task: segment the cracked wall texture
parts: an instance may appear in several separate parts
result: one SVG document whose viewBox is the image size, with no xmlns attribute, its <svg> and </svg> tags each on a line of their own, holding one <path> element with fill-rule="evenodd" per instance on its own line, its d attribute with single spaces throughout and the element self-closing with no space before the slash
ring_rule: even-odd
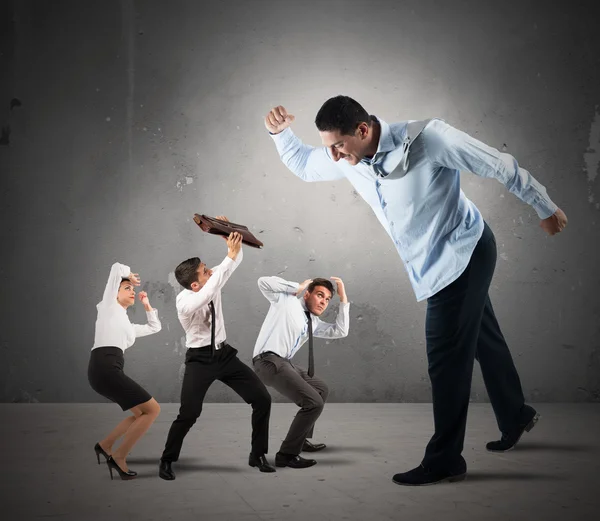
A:
<svg viewBox="0 0 600 521">
<path fill-rule="evenodd" d="M 126 354 L 126 371 L 162 402 L 178 402 L 185 341 L 173 307 L 178 287 L 172 272 L 179 261 L 197 254 L 214 266 L 227 254 L 223 240 L 203 234 L 192 221 L 192 213 L 221 214 L 249 226 L 266 245 L 263 251 L 246 248 L 244 261 L 222 292 L 228 339 L 247 363 L 268 305 L 255 284 L 259 276 L 277 274 L 297 282 L 313 276 L 342 276 L 352 302 L 350 336 L 340 341 L 317 341 L 318 374 L 330 384 L 332 402 L 430 401 L 424 339 L 425 303 L 416 303 L 399 258 L 371 211 L 347 182 L 302 183 L 283 167 L 261 120 L 273 105 L 284 104 L 296 117 L 293 130 L 308 144 L 320 144 L 313 120 L 323 100 L 339 93 L 350 95 L 388 122 L 438 116 L 495 147 L 509 152 L 542 183 L 570 219 L 566 232 L 550 239 L 541 230 L 535 213 L 498 183 L 463 172 L 463 190 L 476 203 L 497 236 L 499 255 L 491 296 L 530 401 L 600 401 L 599 229 L 600 225 L 600 35 L 595 24 L 593 1 L 571 5 L 534 2 L 335 1 L 218 3 L 173 1 L 37 2 L 26 0 L 0 4 L 0 87 L 1 262 L 0 400 L 8 402 L 103 402 L 88 386 L 86 371 L 94 332 L 95 312 L 112 262 L 121 261 L 138 271 L 164 326 L 160 334 L 140 339 Z M 207 394 L 207 401 L 242 401 L 219 382 Z M 477 366 L 471 395 L 474 401 L 488 400 Z M 139 303 L 130 312 L 131 320 L 145 320 Z M 305 363 L 306 347 L 297 356 Z"/>
</svg>

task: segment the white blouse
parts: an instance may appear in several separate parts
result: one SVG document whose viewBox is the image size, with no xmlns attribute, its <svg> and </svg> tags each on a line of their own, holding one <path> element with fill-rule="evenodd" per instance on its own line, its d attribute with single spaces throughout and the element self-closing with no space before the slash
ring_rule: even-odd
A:
<svg viewBox="0 0 600 521">
<path fill-rule="evenodd" d="M 158 311 L 154 309 L 146 312 L 148 323 L 143 325 L 131 323 L 125 309 L 117 302 L 117 296 L 122 278 L 126 278 L 131 274 L 129 266 L 118 263 L 114 263 L 111 268 L 109 278 L 105 288 L 102 300 L 97 306 L 97 318 L 95 328 L 95 338 L 92 350 L 99 347 L 112 346 L 119 347 L 124 351 L 133 345 L 136 338 L 159 332 L 161 328 L 161 324 L 158 318 Z"/>
</svg>

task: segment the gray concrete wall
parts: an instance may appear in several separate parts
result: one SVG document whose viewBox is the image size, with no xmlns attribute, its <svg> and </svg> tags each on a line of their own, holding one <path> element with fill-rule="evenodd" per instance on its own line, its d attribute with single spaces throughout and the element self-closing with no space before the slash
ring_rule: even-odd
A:
<svg viewBox="0 0 600 521">
<path fill-rule="evenodd" d="M 173 301 L 179 289 L 172 274 L 177 262 L 197 254 L 214 266 L 227 254 L 223 240 L 203 234 L 191 220 L 193 213 L 222 214 L 250 226 L 266 244 L 263 252 L 246 248 L 244 261 L 223 291 L 228 339 L 247 363 L 268 305 L 255 286 L 258 276 L 276 274 L 297 281 L 316 276 L 342 276 L 352 302 L 350 335 L 342 341 L 317 343 L 318 374 L 331 384 L 331 401 L 430 401 L 424 340 L 425 303 L 416 303 L 399 258 L 371 211 L 347 182 L 304 184 L 284 168 L 261 122 L 272 105 L 283 104 L 297 117 L 294 130 L 307 144 L 320 144 L 313 117 L 324 100 L 339 93 L 349 94 L 386 121 L 440 117 L 491 145 L 509 151 L 542 183 L 570 219 L 567 231 L 551 239 L 542 232 L 535 212 L 495 182 L 464 173 L 463 188 L 496 232 L 500 254 L 490 296 L 517 363 L 528 401 L 600 401 L 599 221 L 600 217 L 600 36 L 594 21 L 592 2 L 552 6 L 547 2 L 326 1 L 197 2 L 21 1 L 1 3 L 0 122 L 5 129 L 0 147 L 2 261 L 1 266 L 0 401 L 80 402 L 103 401 L 88 386 L 86 370 L 94 332 L 95 312 L 112 262 L 121 261 L 138 270 L 164 325 L 159 334 L 139 340 L 127 353 L 126 371 L 162 402 L 178 401 L 184 347 Z M 221 383 L 214 384 L 206 401 L 242 401 Z M 472 392 L 474 402 L 488 399 L 477 367 Z M 130 312 L 133 320 L 144 320 L 140 303 Z"/>
</svg>

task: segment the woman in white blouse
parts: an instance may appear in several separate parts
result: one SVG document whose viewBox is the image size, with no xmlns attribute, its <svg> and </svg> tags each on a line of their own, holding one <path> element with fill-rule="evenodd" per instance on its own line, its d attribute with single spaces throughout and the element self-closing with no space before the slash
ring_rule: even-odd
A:
<svg viewBox="0 0 600 521">
<path fill-rule="evenodd" d="M 152 334 L 162 330 L 157 311 L 151 307 L 147 294 L 143 290 L 139 294 L 139 298 L 145 308 L 148 321 L 146 325 L 132 324 L 129 320 L 126 309 L 135 303 L 135 287 L 140 285 L 139 275 L 131 273 L 129 267 L 116 262 L 112 266 L 102 300 L 97 306 L 97 314 L 94 345 L 92 349 L 88 369 L 88 377 L 91 387 L 99 394 L 116 403 L 125 411 L 133 413 L 118 424 L 114 430 L 94 447 L 99 464 L 101 453 L 106 459 L 112 480 L 112 469 L 116 470 L 123 480 L 134 479 L 137 473 L 128 470 L 126 458 L 134 445 L 141 438 L 156 419 L 160 411 L 160 406 L 150 394 L 123 372 L 125 350 L 133 345 L 136 338 Z M 124 436 L 121 445 L 113 451 L 113 446 L 120 436 Z"/>
</svg>

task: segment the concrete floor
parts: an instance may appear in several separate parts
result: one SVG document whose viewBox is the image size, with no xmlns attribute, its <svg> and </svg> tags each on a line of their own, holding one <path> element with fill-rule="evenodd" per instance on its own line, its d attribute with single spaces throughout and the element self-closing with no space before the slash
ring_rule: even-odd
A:
<svg viewBox="0 0 600 521">
<path fill-rule="evenodd" d="M 157 464 L 170 424 L 177 412 L 179 404 L 163 404 L 160 417 L 129 457 L 129 467 L 139 472 L 138 479 L 127 482 L 111 479 L 106 465 L 97 466 L 92 446 L 124 416 L 115 404 L 0 404 L 3 431 L 1 493 L 3 519 L 29 520 L 47 518 L 78 521 L 159 520 L 284 520 L 288 521 L 428 519 L 461 520 L 531 520 L 600 519 L 600 404 L 536 404 L 542 417 L 534 430 L 524 436 L 516 450 L 505 454 L 489 454 L 484 449 L 485 442 L 499 436 L 489 404 L 471 404 L 464 455 L 470 470 L 466 482 L 425 487 L 401 487 L 391 482 L 392 474 L 417 466 L 432 430 L 431 404 L 328 404 L 316 428 L 314 441 L 328 443 L 328 449 L 315 455 L 318 465 L 304 470 L 280 469 L 274 474 L 263 474 L 247 466 L 250 429 L 248 405 L 236 404 L 206 404 L 201 418 L 185 440 L 181 461 L 174 465 L 178 479 L 169 483 L 157 477 Z M 291 404 L 274 403 L 271 422 L 271 462 L 297 408 Z"/>
</svg>

